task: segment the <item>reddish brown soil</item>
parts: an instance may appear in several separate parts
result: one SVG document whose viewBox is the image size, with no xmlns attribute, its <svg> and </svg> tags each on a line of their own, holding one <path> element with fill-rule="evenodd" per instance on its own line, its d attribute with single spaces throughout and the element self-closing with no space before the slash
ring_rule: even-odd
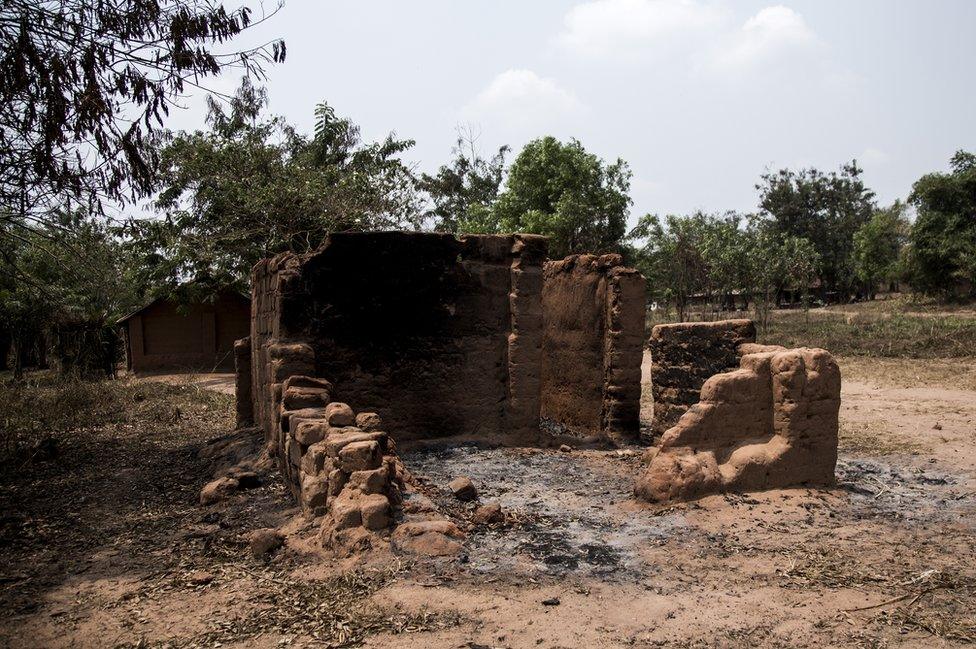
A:
<svg viewBox="0 0 976 649">
<path fill-rule="evenodd" d="M 93 457 L 66 455 L 27 482 L 3 482 L 5 564 L 0 572 L 0 645 L 13 647 L 194 646 L 253 647 L 303 646 L 363 639 L 369 647 L 931 647 L 960 646 L 976 641 L 976 392 L 929 386 L 891 387 L 882 375 L 844 383 L 839 486 L 828 490 L 793 489 L 743 496 L 716 496 L 657 512 L 628 499 L 628 484 L 639 458 L 614 452 L 453 449 L 433 456 L 405 458 L 434 488 L 459 471 L 470 474 L 486 499 L 498 500 L 510 515 L 504 527 L 471 529 L 464 562 L 385 562 L 380 572 L 347 572 L 356 562 L 326 560 L 315 544 L 315 532 L 280 508 L 285 492 L 276 479 L 209 513 L 193 501 L 211 466 L 193 454 L 215 432 L 186 413 L 179 439 L 144 441 L 134 431 L 106 430 Z M 242 539 L 247 530 L 287 524 L 288 545 L 268 563 L 249 559 Z M 467 510 L 443 500 L 463 522 Z M 99 462 L 113 463 L 114 471 L 96 471 Z"/>
</svg>

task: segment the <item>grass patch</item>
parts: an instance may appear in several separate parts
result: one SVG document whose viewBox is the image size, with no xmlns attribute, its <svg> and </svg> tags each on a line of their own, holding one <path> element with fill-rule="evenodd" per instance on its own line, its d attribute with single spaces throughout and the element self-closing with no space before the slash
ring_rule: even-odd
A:
<svg viewBox="0 0 976 649">
<path fill-rule="evenodd" d="M 767 331 L 759 336 L 760 342 L 788 347 L 822 347 L 839 356 L 864 356 L 878 358 L 906 358 L 923 359 L 972 357 L 976 346 L 976 319 L 952 316 L 915 316 L 899 314 L 883 317 L 855 317 L 827 312 L 807 315 L 800 311 L 782 311 L 776 313 Z"/>
<path fill-rule="evenodd" d="M 897 358 L 930 359 L 947 358 L 972 359 L 976 354 L 976 308 L 973 304 L 951 304 L 900 297 L 870 302 L 838 305 L 808 311 L 798 310 L 773 310 L 767 331 L 758 333 L 759 343 L 782 345 L 789 348 L 805 346 L 825 348 L 836 356 L 860 356 L 874 358 Z M 751 311 L 692 313 L 687 316 L 687 321 L 707 321 L 754 317 Z M 648 333 L 654 325 L 676 322 L 676 315 L 659 310 L 649 313 L 647 321 Z"/>
<path fill-rule="evenodd" d="M 53 372 L 36 372 L 19 381 L 8 378 L 0 381 L 0 466 L 21 465 L 56 452 L 57 445 L 71 440 L 76 434 L 104 426 L 129 426 L 138 425 L 155 434 L 178 431 L 185 418 L 203 416 L 217 423 L 232 415 L 233 397 L 202 389 L 190 383 L 178 385 L 142 382 L 131 379 L 109 380 L 87 380 L 60 376 Z"/>
<path fill-rule="evenodd" d="M 921 296 L 905 295 L 893 295 L 893 296 L 869 301 L 846 304 L 838 304 L 827 306 L 823 310 L 836 312 L 866 314 L 940 315 L 951 314 L 968 317 L 976 317 L 976 302 L 947 302 L 943 300 Z"/>
<path fill-rule="evenodd" d="M 837 358 L 844 379 L 857 381 L 881 387 L 900 388 L 938 387 L 948 389 L 976 391 L 976 357 L 965 357 L 950 359 L 923 359 L 879 358 L 860 356 L 846 356 Z"/>
</svg>

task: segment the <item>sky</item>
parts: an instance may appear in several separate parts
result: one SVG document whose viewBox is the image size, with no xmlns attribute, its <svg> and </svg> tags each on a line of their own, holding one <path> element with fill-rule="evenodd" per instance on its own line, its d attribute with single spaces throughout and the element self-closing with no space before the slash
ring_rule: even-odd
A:
<svg viewBox="0 0 976 649">
<path fill-rule="evenodd" d="M 947 169 L 949 157 L 959 148 L 976 151 L 976 0 L 821 0 L 773 2 L 706 0 L 352 0 L 348 1 L 288 0 L 276 15 L 238 40 L 239 47 L 280 37 L 287 42 L 287 61 L 266 70 L 271 112 L 311 133 L 314 105 L 324 100 L 360 126 L 365 140 L 379 140 L 391 132 L 418 142 L 404 157 L 425 172 L 449 161 L 459 126 L 478 134 L 478 148 L 488 156 L 505 143 L 517 152 L 528 140 L 546 135 L 579 139 L 588 150 L 610 161 L 622 157 L 633 170 L 631 224 L 641 215 L 756 210 L 758 177 L 768 170 L 813 166 L 829 171 L 855 158 L 881 204 L 906 197 L 921 174 Z M 170 128 L 194 129 L 204 126 L 203 97 L 195 96 L 170 118 Z M 231 92 L 238 82 L 228 75 L 210 86 Z"/>
</svg>

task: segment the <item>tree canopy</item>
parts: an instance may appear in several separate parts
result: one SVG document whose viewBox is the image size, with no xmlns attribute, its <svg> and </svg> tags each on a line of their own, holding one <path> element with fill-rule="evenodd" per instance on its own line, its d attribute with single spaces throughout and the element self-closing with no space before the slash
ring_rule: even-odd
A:
<svg viewBox="0 0 976 649">
<path fill-rule="evenodd" d="M 188 279 L 204 291 L 229 286 L 245 287 L 251 266 L 260 259 L 286 250 L 304 252 L 317 246 L 325 235 L 332 231 L 419 227 L 420 211 L 410 168 L 398 157 L 414 144 L 391 135 L 377 143 L 362 143 L 358 128 L 349 120 L 338 116 L 327 103 L 317 105 L 314 135 L 302 135 L 279 117 L 265 117 L 266 94 L 245 81 L 226 110 L 219 102 L 211 102 L 207 131 L 174 133 L 163 139 L 156 206 L 163 218 L 131 220 L 129 230 L 149 272 L 146 282 L 159 288 L 171 288 Z"/>
<path fill-rule="evenodd" d="M 631 202 L 629 191 L 631 173 L 626 163 L 619 159 L 609 164 L 590 152 L 576 139 L 564 143 L 551 136 L 530 141 L 505 171 L 504 160 L 508 147 L 502 147 L 489 161 L 479 156 L 471 139 L 460 138 L 450 165 L 442 166 L 436 175 L 424 175 L 419 186 L 430 196 L 434 206 L 427 214 L 435 218 L 437 229 L 456 232 L 525 232 L 549 236 L 549 256 L 556 258 L 579 252 L 607 252 L 619 250 L 626 233 L 626 222 Z"/>
<path fill-rule="evenodd" d="M 698 295 L 718 309 L 733 309 L 736 295 L 740 295 L 745 307 L 751 302 L 760 326 L 766 326 L 770 309 L 783 289 L 806 293 L 816 273 L 819 257 L 811 243 L 800 237 L 780 234 L 769 221 L 754 216 L 746 217 L 733 213 L 714 215 L 698 212 L 687 216 L 668 215 L 663 222 L 655 215 L 644 215 L 627 237 L 637 245 L 630 251 L 635 264 L 646 277 L 651 300 L 675 303 L 679 319 L 685 319 L 691 298 Z"/>
<path fill-rule="evenodd" d="M 12 339 L 16 369 L 26 345 L 48 344 L 56 351 L 64 370 L 77 365 L 86 371 L 92 369 L 113 371 L 111 366 L 104 367 L 115 359 L 115 340 L 111 330 L 116 319 L 136 306 L 141 300 L 134 274 L 134 267 L 122 243 L 101 220 L 80 210 L 71 213 L 59 212 L 22 238 L 0 238 L 0 252 L 9 271 L 0 276 L 0 330 L 5 330 Z"/>
<path fill-rule="evenodd" d="M 150 136 L 185 90 L 226 69 L 236 66 L 249 74 L 260 74 L 264 63 L 284 60 L 285 49 L 282 41 L 240 51 L 215 51 L 254 23 L 247 7 L 228 12 L 221 4 L 202 0 L 147 0 L 139 2 L 104 2 L 93 0 L 5 0 L 0 10 L 0 217 L 22 231 L 73 201 L 91 212 L 98 213 L 107 201 L 119 203 L 151 189 L 156 160 Z"/>
<path fill-rule="evenodd" d="M 950 160 L 950 173 L 933 173 L 925 175 L 914 184 L 909 201 L 916 209 L 917 217 L 910 235 L 909 265 L 912 285 L 919 290 L 947 295 L 965 293 L 976 296 L 976 155 L 960 150 Z"/>
<path fill-rule="evenodd" d="M 824 173 L 813 168 L 796 171 L 784 169 L 777 172 L 764 174 L 756 187 L 760 194 L 759 204 L 762 216 L 771 220 L 774 230 L 782 236 L 793 236 L 806 239 L 813 245 L 820 258 L 820 275 L 824 289 L 846 295 L 855 288 L 857 280 L 853 262 L 854 233 L 870 220 L 875 208 L 874 193 L 866 187 L 861 177 L 863 171 L 854 161 L 842 166 L 839 172 Z"/>
<path fill-rule="evenodd" d="M 907 205 L 897 200 L 892 206 L 876 210 L 869 221 L 863 225 L 855 232 L 853 254 L 854 266 L 857 277 L 863 285 L 864 295 L 873 296 L 879 284 L 897 282 L 904 273 L 902 261 L 902 252 L 907 242 L 911 226 L 905 215 Z"/>
<path fill-rule="evenodd" d="M 631 201 L 629 194 L 631 173 L 626 162 L 620 159 L 608 164 L 595 155 L 587 152 L 580 142 L 574 139 L 565 144 L 550 136 L 529 142 L 512 163 L 505 186 L 493 209 L 494 225 L 499 231 L 520 231 L 550 236 L 549 248 L 550 256 L 557 258 L 576 252 L 604 252 L 617 250 L 626 233 L 626 221 Z"/>
<path fill-rule="evenodd" d="M 452 159 L 449 164 L 441 166 L 435 174 L 421 174 L 417 188 L 426 193 L 432 205 L 427 210 L 425 216 L 432 221 L 437 230 L 448 232 L 480 232 L 490 228 L 490 212 L 499 194 L 505 171 L 505 158 L 509 151 L 509 146 L 503 146 L 489 159 L 482 157 L 476 146 L 476 137 L 469 131 L 461 130 L 452 153 Z"/>
</svg>

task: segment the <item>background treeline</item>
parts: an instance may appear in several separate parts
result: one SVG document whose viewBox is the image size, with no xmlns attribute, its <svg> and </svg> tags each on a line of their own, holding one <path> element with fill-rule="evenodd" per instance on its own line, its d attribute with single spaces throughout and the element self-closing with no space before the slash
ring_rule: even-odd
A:
<svg viewBox="0 0 976 649">
<path fill-rule="evenodd" d="M 719 308 L 756 307 L 760 316 L 770 303 L 832 302 L 871 298 L 877 291 L 900 287 L 940 297 L 969 296 L 976 277 L 976 156 L 961 151 L 952 158 L 949 173 L 930 173 L 915 183 L 907 203 L 879 206 L 855 161 L 830 172 L 786 169 L 762 175 L 756 185 L 758 210 L 750 214 L 644 215 L 629 229 L 631 172 L 625 160 L 606 161 L 588 152 L 580 142 L 544 137 L 531 141 L 514 157 L 506 146 L 486 157 L 479 152 L 475 135 L 462 131 L 449 161 L 434 173 L 418 173 L 405 159 L 414 143 L 391 134 L 380 142 L 363 142 L 355 124 L 324 103 L 315 108 L 315 132 L 303 135 L 279 117 L 264 116 L 265 93 L 246 83 L 228 105 L 212 102 L 206 131 L 168 134 L 160 140 L 159 171 L 153 205 L 160 217 L 130 219 L 121 231 L 139 264 L 147 290 L 171 290 L 191 279 L 202 289 L 236 284 L 245 289 L 249 269 L 258 259 L 285 250 L 301 252 L 314 248 L 328 232 L 401 228 L 461 232 L 529 232 L 549 235 L 552 258 L 578 252 L 620 252 L 647 275 L 655 300 L 683 311 L 692 297 Z"/>
<path fill-rule="evenodd" d="M 461 232 L 532 232 L 550 236 L 552 258 L 576 252 L 619 252 L 647 276 L 651 301 L 683 320 L 693 306 L 698 311 L 750 310 L 763 327 L 773 307 L 873 298 L 876 291 L 902 288 L 943 297 L 971 296 L 976 276 L 976 156 L 960 151 L 951 160 L 949 173 L 928 173 L 915 184 L 908 202 L 879 207 L 854 161 L 829 174 L 813 169 L 767 173 L 757 183 L 758 211 L 748 214 L 644 215 L 628 230 L 630 169 L 622 159 L 607 162 L 586 151 L 580 142 L 545 137 L 529 142 L 511 161 L 507 146 L 488 158 L 479 154 L 475 137 L 463 132 L 449 162 L 432 174 L 418 173 L 404 158 L 414 143 L 391 134 L 379 142 L 363 142 L 357 126 L 324 103 L 315 108 L 315 132 L 303 135 L 281 118 L 265 115 L 266 92 L 246 82 L 230 102 L 211 101 L 205 130 L 159 134 L 154 143 L 159 164 L 149 197 L 155 214 L 110 220 L 88 209 L 53 210 L 24 233 L 7 226 L 2 258 L 13 268 L 0 279 L 1 349 L 13 349 L 13 365 L 44 365 L 51 350 L 63 367 L 108 370 L 115 358 L 97 349 L 118 349 L 112 322 L 150 298 L 166 295 L 182 300 L 204 299 L 227 286 L 246 291 L 250 267 L 259 259 L 286 250 L 302 252 L 314 249 L 328 232 L 403 228 Z"/>
<path fill-rule="evenodd" d="M 772 306 L 869 298 L 878 290 L 897 286 L 943 298 L 973 296 L 976 279 L 976 155 L 959 151 L 945 172 L 926 174 L 915 183 L 906 204 L 879 206 L 854 161 L 828 174 L 814 169 L 776 171 L 759 177 L 755 214 L 644 215 L 629 229 L 631 172 L 625 160 L 601 160 L 576 140 L 535 139 L 515 155 L 507 146 L 483 156 L 471 131 L 462 131 L 448 162 L 432 173 L 421 173 L 408 161 L 414 142 L 392 134 L 376 142 L 364 141 L 357 126 L 325 103 L 314 107 L 315 127 L 309 134 L 266 112 L 267 96 L 258 84 L 263 66 L 284 60 L 284 42 L 232 53 L 225 44 L 253 24 L 247 7 L 233 12 L 203 0 L 163 0 L 121 5 L 83 0 L 55 4 L 34 0 L 14 0 L 0 8 L 0 312 L 0 363 L 44 366 L 52 359 L 64 370 L 111 372 L 118 349 L 114 321 L 151 298 L 205 299 L 225 287 L 246 290 L 249 270 L 258 259 L 286 250 L 313 250 L 328 232 L 403 228 L 461 232 L 529 232 L 549 235 L 552 258 L 576 252 L 618 252 L 645 273 L 653 300 L 683 316 L 693 302 L 714 310 L 750 309 L 765 323 Z M 244 70 L 246 79 L 234 96 L 210 100 L 205 129 L 171 133 L 164 128 L 169 109 L 188 88 L 230 68 Z"/>
</svg>

